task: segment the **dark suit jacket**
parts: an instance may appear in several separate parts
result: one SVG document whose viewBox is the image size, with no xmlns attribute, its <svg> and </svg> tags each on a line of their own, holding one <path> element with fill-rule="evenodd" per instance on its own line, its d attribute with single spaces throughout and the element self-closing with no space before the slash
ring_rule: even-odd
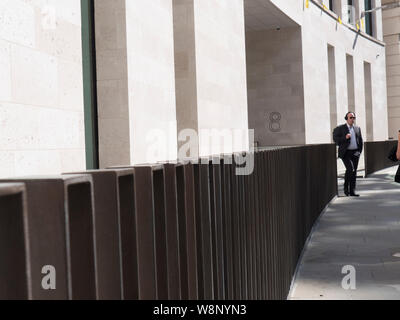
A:
<svg viewBox="0 0 400 320">
<path fill-rule="evenodd" d="M 343 159 L 346 152 L 350 143 L 351 139 L 346 139 L 346 135 L 350 133 L 349 129 L 346 123 L 334 129 L 333 134 L 333 138 L 335 142 L 339 147 L 339 158 Z M 358 147 L 358 151 L 361 153 L 363 149 L 363 140 L 361 132 L 361 129 L 357 126 L 354 125 L 354 130 L 356 134 L 356 139 Z"/>
</svg>

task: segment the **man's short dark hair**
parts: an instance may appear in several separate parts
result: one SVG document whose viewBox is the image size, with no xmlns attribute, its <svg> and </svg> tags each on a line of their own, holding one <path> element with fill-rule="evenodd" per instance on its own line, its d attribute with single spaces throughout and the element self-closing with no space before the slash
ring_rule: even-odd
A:
<svg viewBox="0 0 400 320">
<path fill-rule="evenodd" d="M 345 120 L 348 120 L 348 115 L 350 114 L 354 114 L 355 116 L 355 113 L 351 111 L 347 113 L 345 117 Z"/>
</svg>

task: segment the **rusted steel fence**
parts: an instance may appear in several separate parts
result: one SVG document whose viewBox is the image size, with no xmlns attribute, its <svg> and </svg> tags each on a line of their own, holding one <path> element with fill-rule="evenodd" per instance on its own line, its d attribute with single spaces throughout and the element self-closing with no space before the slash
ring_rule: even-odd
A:
<svg viewBox="0 0 400 320">
<path fill-rule="evenodd" d="M 160 299 L 187 300 L 286 299 L 299 257 L 313 225 L 324 208 L 337 193 L 335 145 L 316 145 L 261 151 L 249 154 L 221 155 L 220 157 L 177 163 L 111 168 L 104 170 L 70 173 L 60 177 L 0 180 L 0 299 Z M 43 278 L 51 274 L 51 269 L 42 269 L 47 266 L 56 268 L 57 286 L 51 289 L 51 276 L 46 280 L 50 285 L 43 284 Z M 246 175 L 238 175 L 237 170 L 253 162 L 255 168 Z M 244 165 L 238 164 L 243 155 L 249 157 Z"/>
<path fill-rule="evenodd" d="M 396 164 L 388 159 L 388 156 L 391 149 L 398 144 L 397 140 L 387 140 L 389 141 L 369 142 L 365 142 L 364 146 L 365 158 L 365 176 L 369 175 L 380 170 L 394 166 Z"/>
</svg>

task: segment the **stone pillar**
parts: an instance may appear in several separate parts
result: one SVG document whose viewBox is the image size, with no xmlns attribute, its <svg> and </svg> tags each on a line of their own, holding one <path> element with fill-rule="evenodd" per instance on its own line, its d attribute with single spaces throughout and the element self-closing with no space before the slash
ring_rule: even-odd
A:
<svg viewBox="0 0 400 320">
<path fill-rule="evenodd" d="M 183 130 L 192 130 L 198 134 L 197 85 L 196 62 L 195 30 L 194 13 L 194 4 L 193 0 L 173 0 L 174 33 L 175 53 L 175 74 L 176 98 L 178 139 L 182 132 L 182 140 L 186 139 Z M 195 157 L 199 154 L 198 144 L 192 154 L 186 156 Z M 178 148 L 187 143 L 186 141 L 178 141 Z"/>
<path fill-rule="evenodd" d="M 176 112 L 175 93 L 172 0 L 154 0 L 150 1 L 134 0 L 95 0 L 98 96 L 100 165 L 102 169 L 109 166 L 148 163 L 171 160 L 176 160 Z"/>
<path fill-rule="evenodd" d="M 179 131 L 183 129 L 192 129 L 199 133 L 199 140 L 198 155 L 203 156 L 240 151 L 247 151 L 249 147 L 247 133 L 248 128 L 246 70 L 245 30 L 244 23 L 244 9 L 243 0 L 204 0 L 200 1 L 188 0 L 174 0 L 175 64 L 176 68 L 177 116 Z M 247 136 L 237 139 L 233 138 L 235 130 Z"/>
<path fill-rule="evenodd" d="M 383 34 L 382 15 L 382 10 L 378 10 L 373 14 L 374 20 L 374 26 L 375 30 L 374 31 L 374 35 L 377 39 L 382 41 L 383 39 Z M 382 4 L 381 0 L 374 0 L 373 3 L 373 8 L 380 7 L 382 6 Z"/>
<path fill-rule="evenodd" d="M 11 1 L 1 0 L 0 6 L 0 177 L 53 174 L 58 174 L 66 170 L 81 170 L 85 168 L 85 125 L 82 70 L 82 43 L 81 2 L 77 0 L 35 1 L 15 0 Z"/>
<path fill-rule="evenodd" d="M 396 139 L 400 125 L 400 94 L 399 96 L 400 88 L 400 49 L 400 8 L 397 8 L 389 10 L 383 12 L 383 27 L 384 41 L 386 45 L 387 81 L 388 89 L 387 91 L 388 95 L 388 105 L 389 137 Z"/>
<path fill-rule="evenodd" d="M 125 0 L 95 0 L 95 20 L 97 76 L 99 143 L 99 149 L 100 167 L 103 168 L 114 165 L 123 164 L 130 164 L 130 140 L 129 131 L 130 127 L 129 118 L 128 87 L 126 20 Z"/>
</svg>

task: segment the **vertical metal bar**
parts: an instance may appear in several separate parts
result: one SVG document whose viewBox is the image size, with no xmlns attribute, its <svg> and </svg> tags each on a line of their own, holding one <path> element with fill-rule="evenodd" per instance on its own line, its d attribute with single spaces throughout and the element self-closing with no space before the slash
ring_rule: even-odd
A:
<svg viewBox="0 0 400 320">
<path fill-rule="evenodd" d="M 134 174 L 132 170 L 132 173 L 128 175 L 118 176 L 118 202 L 120 214 L 121 249 L 121 257 L 123 297 L 126 300 L 137 300 L 139 296 L 138 261 L 136 223 L 136 213 L 134 199 L 135 192 L 134 189 Z"/>
<path fill-rule="evenodd" d="M 157 299 L 162 300 L 168 300 L 168 273 L 169 271 L 167 265 L 167 246 L 166 223 L 165 193 L 164 184 L 164 173 L 163 168 L 153 168 L 153 192 L 155 232 L 155 245 L 157 288 Z"/>
<path fill-rule="evenodd" d="M 26 183 L 29 219 L 28 226 L 30 240 L 32 283 L 32 298 L 35 300 L 63 300 L 71 298 L 68 283 L 68 273 L 67 264 L 65 214 L 64 209 L 65 203 L 63 183 L 53 183 L 21 181 Z M 43 290 L 41 285 L 42 277 L 42 267 L 50 264 L 56 268 L 57 276 L 57 283 L 56 290 Z M 46 225 L 51 227 L 45 228 Z"/>
<path fill-rule="evenodd" d="M 211 246 L 212 258 L 213 264 L 212 262 L 213 278 L 214 297 L 217 301 L 219 298 L 219 279 L 220 275 L 218 273 L 218 266 L 219 258 L 218 254 L 217 233 L 217 217 L 216 198 L 215 200 L 216 194 L 215 186 L 214 167 L 210 161 L 209 168 L 209 177 L 210 199 L 210 216 L 212 245 Z"/>
<path fill-rule="evenodd" d="M 72 173 L 78 175 L 86 174 L 92 176 L 93 182 L 94 204 L 96 244 L 96 253 L 97 283 L 98 298 L 101 300 L 120 300 L 123 296 L 122 276 L 121 271 L 120 236 L 120 216 L 118 198 L 118 175 L 123 173 L 123 170 L 92 170 L 88 171 Z M 133 191 L 130 198 L 133 203 Z"/>
<path fill-rule="evenodd" d="M 198 291 L 199 293 L 199 283 L 198 276 L 199 272 L 197 268 L 198 264 L 197 257 L 197 249 L 200 245 L 197 241 L 196 209 L 195 204 L 195 185 L 194 168 L 193 164 L 188 164 L 184 166 L 185 198 L 186 226 L 187 252 L 187 267 L 188 289 L 188 299 L 194 300 L 199 298 Z"/>
<path fill-rule="evenodd" d="M 247 271 L 248 273 L 247 262 L 248 254 L 246 249 L 247 243 L 247 225 L 245 217 L 245 203 L 246 205 L 245 198 L 245 176 L 239 174 L 237 177 L 238 184 L 239 198 L 239 211 L 238 209 L 239 217 L 239 224 L 240 244 L 240 248 L 241 256 L 240 260 L 241 268 L 241 280 L 242 286 L 241 284 L 242 293 L 241 291 L 242 300 L 248 300 L 248 290 Z M 242 154 L 239 155 L 242 156 Z"/>
<path fill-rule="evenodd" d="M 282 206 L 282 183 L 283 173 L 281 172 L 280 163 L 281 160 L 280 157 L 281 150 L 277 150 L 275 153 L 275 175 L 276 197 L 276 201 L 274 213 L 275 231 L 274 247 L 276 254 L 276 286 L 275 299 L 279 300 L 280 298 L 281 268 L 280 270 L 281 264 L 281 245 L 279 241 L 280 239 L 280 215 L 284 209 Z"/>
<path fill-rule="evenodd" d="M 134 172 L 134 181 L 135 185 L 134 189 L 135 195 L 135 199 L 137 235 L 138 261 L 139 289 L 139 299 L 144 300 L 152 300 L 157 299 L 156 269 L 154 225 L 154 220 L 152 168 L 150 167 L 135 167 Z"/>
<path fill-rule="evenodd" d="M 28 281 L 30 277 L 29 250 L 29 235 L 27 222 L 26 193 L 25 184 L 0 184 L 0 300 L 26 300 L 32 298 L 31 286 Z"/>
<path fill-rule="evenodd" d="M 200 211 L 202 227 L 202 236 L 203 258 L 203 269 L 204 291 L 204 299 L 209 300 L 214 299 L 213 272 L 213 265 L 212 246 L 213 246 L 211 230 L 211 213 L 209 177 L 209 164 L 200 164 Z"/>
<path fill-rule="evenodd" d="M 198 297 L 200 301 L 205 299 L 204 271 L 203 258 L 204 251 L 203 246 L 203 229 L 202 216 L 201 193 L 201 185 L 200 164 L 194 164 L 194 175 L 195 197 L 195 214 L 196 236 L 196 241 L 197 245 L 196 252 L 196 256 L 198 275 Z"/>
<path fill-rule="evenodd" d="M 178 210 L 177 187 L 177 172 L 175 164 L 164 164 L 164 187 L 165 199 L 166 221 L 166 235 L 168 274 L 167 273 L 168 289 L 168 298 L 172 300 L 179 300 L 181 297 L 181 282 L 180 275 L 181 269 L 179 252 L 180 242 L 179 244 L 178 221 Z"/>
<path fill-rule="evenodd" d="M 268 274 L 267 272 L 268 280 L 269 298 L 271 301 L 274 297 L 274 290 L 275 292 L 274 283 L 274 264 L 275 260 L 273 248 L 273 216 L 274 196 L 275 192 L 273 188 L 274 187 L 273 174 L 273 153 L 273 151 L 265 152 L 266 159 L 265 164 L 266 168 L 267 180 L 267 216 L 267 246 L 268 268 Z"/>
<path fill-rule="evenodd" d="M 252 173 L 248 172 L 248 178 L 249 188 L 247 189 L 249 202 L 249 206 L 250 210 L 247 214 L 249 218 L 250 228 L 247 229 L 250 231 L 249 236 L 250 251 L 249 253 L 252 261 L 251 266 L 250 274 L 251 286 L 251 299 L 254 300 L 257 298 L 257 284 L 256 280 L 257 276 L 256 272 L 257 258 L 258 260 L 256 249 L 256 227 L 255 222 L 256 214 L 255 209 L 256 211 L 254 200 L 255 193 L 254 184 L 254 172 Z M 251 153 L 247 155 L 251 158 Z"/>
<path fill-rule="evenodd" d="M 281 278 L 279 299 L 284 299 L 285 276 L 285 264 L 286 246 L 287 242 L 284 236 L 287 223 L 284 221 L 287 216 L 288 212 L 288 205 L 289 199 L 286 187 L 289 173 L 288 170 L 285 170 L 284 164 L 289 162 L 286 161 L 287 150 L 281 152 L 281 168 L 280 172 L 282 172 L 283 178 L 281 181 L 281 204 L 283 208 L 283 212 L 280 213 L 279 218 L 280 229 L 279 240 L 279 246 L 281 254 L 280 265 L 280 278 Z"/>
<path fill-rule="evenodd" d="M 290 268 L 290 263 L 289 259 L 290 251 L 290 247 L 292 234 L 290 234 L 290 226 L 292 219 L 292 210 L 291 206 L 294 195 L 289 191 L 291 191 L 292 183 L 291 185 L 292 167 L 287 170 L 285 185 L 285 194 L 286 210 L 285 214 L 283 218 L 283 231 L 282 238 L 284 246 L 283 271 L 283 287 L 281 299 L 286 299 L 289 286 L 288 282 L 290 278 L 289 272 Z M 285 164 L 289 163 L 289 160 L 292 155 L 292 149 L 288 149 L 285 155 Z M 291 158 L 294 160 L 296 158 Z"/>
<path fill-rule="evenodd" d="M 231 182 L 232 160 L 232 156 L 225 156 L 221 161 L 221 172 L 223 187 L 222 191 L 223 193 L 223 201 L 222 203 L 223 207 L 224 229 L 224 252 L 225 260 L 224 258 L 225 280 L 225 298 L 229 300 L 234 300 L 234 284 L 233 261 L 232 239 L 233 229 L 232 221 L 233 211 L 232 205 L 233 201 L 231 197 L 231 190 L 232 186 Z"/>
<path fill-rule="evenodd" d="M 272 214 L 271 216 L 272 220 L 272 248 L 273 270 L 273 299 L 277 299 L 278 287 L 278 273 L 279 259 L 277 247 L 277 231 L 278 227 L 277 218 L 277 213 L 279 209 L 279 181 L 276 176 L 280 173 L 277 172 L 278 160 L 279 162 L 277 155 L 279 151 L 272 151 L 272 169 L 271 171 L 273 191 Z"/>
<path fill-rule="evenodd" d="M 72 299 L 77 300 L 81 300 L 94 299 L 98 298 L 97 285 L 97 272 L 95 262 L 95 243 L 96 235 L 95 231 L 94 202 L 91 183 L 70 183 L 67 187 L 67 220 L 67 251 L 69 255 L 72 291 Z"/>
<path fill-rule="evenodd" d="M 262 172 L 261 162 L 262 160 L 262 153 L 258 151 L 255 154 L 255 167 L 257 168 L 256 175 L 255 183 L 256 187 L 256 198 L 257 214 L 257 218 L 258 224 L 256 225 L 258 229 L 258 234 L 257 238 L 258 246 L 258 257 L 259 261 L 258 268 L 258 293 L 257 300 L 264 300 L 266 299 L 264 291 L 265 290 L 264 279 L 265 275 L 264 270 L 265 265 L 264 260 L 264 254 L 263 247 L 264 249 L 263 236 L 263 209 L 262 200 L 263 196 L 262 187 L 262 183 L 265 182 L 261 180 Z"/>
<path fill-rule="evenodd" d="M 189 233 L 187 230 L 187 223 L 186 196 L 186 189 L 187 185 L 185 183 L 185 167 L 182 165 L 177 167 L 176 171 L 177 187 L 178 215 L 179 239 L 179 250 L 180 272 L 181 290 L 180 295 L 182 300 L 188 300 L 189 295 L 188 290 L 189 285 L 188 282 L 188 259 L 189 251 L 188 247 L 187 247 L 189 243 L 187 239 Z M 193 254 L 196 255 L 196 250 Z M 197 297 L 197 291 L 196 294 Z"/>
<path fill-rule="evenodd" d="M 292 150 L 292 154 L 289 158 L 290 162 L 293 158 L 296 164 L 296 165 L 291 167 L 291 171 L 289 175 L 290 179 L 290 187 L 291 191 L 289 192 L 293 195 L 291 198 L 290 219 L 289 223 L 288 232 L 290 235 L 290 239 L 288 253 L 288 274 L 287 272 L 288 279 L 287 283 L 288 287 L 287 288 L 287 292 L 289 292 L 292 278 L 292 274 L 293 276 L 295 271 L 296 262 L 294 258 L 294 246 L 296 239 L 296 235 L 295 224 L 297 210 L 298 206 L 298 202 L 297 200 L 299 191 L 297 191 L 295 187 L 297 182 L 298 171 L 302 169 L 298 167 L 300 160 L 298 157 L 298 148 Z"/>
<path fill-rule="evenodd" d="M 260 235 L 260 231 L 259 208 L 259 194 L 258 177 L 259 173 L 258 162 L 258 154 L 253 153 L 254 169 L 252 176 L 252 184 L 253 192 L 252 199 L 254 210 L 254 218 L 253 222 L 254 226 L 254 238 L 253 236 L 255 255 L 255 267 L 254 269 L 255 275 L 254 279 L 255 283 L 254 288 L 255 286 L 254 298 L 258 300 L 261 298 L 261 261 L 260 240 L 261 242 Z"/>
<path fill-rule="evenodd" d="M 253 290 L 253 274 L 254 259 L 253 250 L 253 225 L 252 221 L 254 212 L 253 210 L 251 198 L 252 192 L 253 192 L 251 183 L 252 175 L 246 173 L 243 177 L 242 175 L 243 183 L 242 191 L 243 193 L 243 209 L 242 213 L 244 235 L 244 241 L 246 256 L 244 263 L 246 272 L 245 271 L 246 290 L 247 294 L 246 299 L 254 299 Z"/>
<path fill-rule="evenodd" d="M 233 163 L 231 167 L 231 180 L 232 186 L 231 190 L 232 208 L 232 224 L 233 228 L 232 237 L 233 259 L 234 285 L 234 298 L 238 300 L 242 300 L 242 292 L 241 269 L 241 240 L 240 229 L 241 227 L 239 217 L 239 192 L 238 177 L 236 173 L 237 164 L 234 156 L 232 157 Z"/>
<path fill-rule="evenodd" d="M 262 245 L 262 255 L 263 259 L 262 270 L 264 278 L 263 279 L 263 291 L 264 293 L 263 300 L 268 300 L 268 277 L 267 275 L 269 271 L 268 268 L 268 263 L 267 240 L 268 225 L 267 222 L 267 203 L 268 199 L 267 190 L 267 184 L 268 184 L 266 168 L 265 164 L 266 160 L 265 151 L 261 151 L 260 154 L 260 165 L 261 169 L 260 180 L 261 189 L 260 187 L 261 215 L 261 225 L 262 231 L 261 229 Z"/>
<path fill-rule="evenodd" d="M 260 192 L 259 196 L 261 209 L 260 213 L 261 215 L 261 221 L 260 225 L 261 229 L 261 245 L 262 267 L 261 271 L 262 275 L 262 288 L 263 294 L 262 299 L 265 300 L 269 299 L 268 292 L 269 285 L 268 282 L 268 277 L 267 275 L 269 271 L 268 267 L 267 238 L 267 232 L 268 228 L 267 221 L 267 189 L 266 189 L 268 182 L 266 175 L 265 158 L 265 152 L 261 151 L 259 154 L 259 163 L 260 171 L 259 178 Z"/>
<path fill-rule="evenodd" d="M 280 185 L 280 207 L 282 210 L 278 213 L 279 229 L 278 238 L 279 262 L 279 278 L 280 278 L 278 299 L 284 299 L 285 271 L 285 259 L 286 241 L 284 237 L 285 233 L 285 226 L 286 224 L 284 219 L 287 214 L 287 196 L 288 194 L 286 190 L 287 182 L 288 172 L 284 166 L 286 160 L 285 156 L 288 150 L 280 150 L 279 154 L 280 156 L 279 166 L 280 168 L 279 172 L 281 178 L 279 179 Z"/>
<path fill-rule="evenodd" d="M 122 293 L 120 255 L 120 234 L 119 230 L 120 226 L 118 206 L 117 179 L 115 172 L 106 173 L 92 174 L 93 182 L 95 205 L 96 251 L 96 261 L 98 273 L 98 292 L 100 300 L 120 300 L 122 297 Z"/>
<path fill-rule="evenodd" d="M 225 284 L 224 280 L 225 276 L 224 259 L 224 238 L 223 234 L 224 230 L 224 225 L 222 209 L 222 199 L 221 162 L 220 158 L 214 158 L 213 162 L 210 166 L 211 173 L 210 174 L 210 178 L 212 175 L 212 188 L 213 192 L 211 193 L 212 197 L 212 209 L 214 224 L 214 242 L 213 246 L 215 250 L 214 275 L 215 299 L 221 300 L 225 300 Z"/>
<path fill-rule="evenodd" d="M 260 194 L 261 196 L 259 181 L 259 177 L 261 172 L 259 165 L 260 154 L 258 152 L 254 154 L 254 180 L 253 178 L 254 192 L 253 199 L 255 207 L 255 234 L 256 256 L 256 279 L 255 277 L 256 285 L 256 299 L 258 300 L 263 299 L 263 295 L 262 290 L 263 286 L 262 279 L 263 281 L 262 262 L 262 253 L 261 222 L 261 217 Z"/>
</svg>

